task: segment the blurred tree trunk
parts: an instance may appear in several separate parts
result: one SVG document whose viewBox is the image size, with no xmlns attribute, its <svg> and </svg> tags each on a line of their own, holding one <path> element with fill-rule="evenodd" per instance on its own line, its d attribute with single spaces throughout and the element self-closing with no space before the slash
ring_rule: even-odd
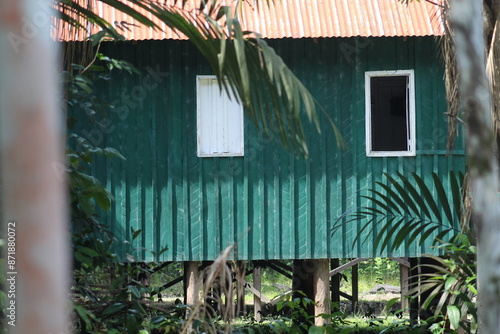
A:
<svg viewBox="0 0 500 334">
<path fill-rule="evenodd" d="M 479 1 L 461 0 L 451 0 L 451 21 L 455 39 L 456 55 L 459 72 L 459 88 L 467 126 L 466 143 L 469 160 L 468 164 L 472 187 L 472 216 L 478 231 L 478 251 L 479 321 L 481 333 L 500 333 L 500 265 L 500 228 L 499 224 L 500 212 L 497 149 L 495 141 L 495 135 L 496 129 L 492 120 L 492 96 L 486 72 L 485 59 L 485 46 L 483 12 L 483 3 Z"/>
<path fill-rule="evenodd" d="M 2 0 L 0 4 L 0 97 L 1 189 L 3 238 L 9 232 L 9 252 L 16 262 L 10 262 L 6 269 L 7 277 L 11 279 L 6 286 L 9 293 L 8 305 L 15 305 L 15 318 L 9 317 L 7 321 L 15 320 L 8 327 L 10 333 L 70 333 L 72 328 L 66 328 L 69 302 L 69 249 L 63 158 L 64 151 L 63 143 L 61 103 L 58 99 L 59 91 L 56 74 L 56 45 L 50 38 L 51 13 L 49 9 L 50 0 Z"/>
</svg>

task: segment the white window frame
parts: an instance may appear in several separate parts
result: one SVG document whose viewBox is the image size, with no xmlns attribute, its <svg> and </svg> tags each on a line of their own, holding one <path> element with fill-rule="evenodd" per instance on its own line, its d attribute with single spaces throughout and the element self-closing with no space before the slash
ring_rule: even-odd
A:
<svg viewBox="0 0 500 334">
<path fill-rule="evenodd" d="M 241 104 L 236 101 L 238 100 L 234 97 L 229 98 L 225 90 L 220 90 L 217 86 L 217 92 L 221 93 L 217 96 L 211 96 L 210 99 L 224 99 L 234 106 L 237 104 L 239 105 L 235 107 L 235 111 L 239 112 L 239 120 L 236 128 L 231 128 L 240 132 L 240 142 L 236 144 L 237 148 L 235 150 L 226 152 L 207 152 L 203 150 L 204 145 L 201 144 L 205 137 L 202 133 L 204 128 L 206 129 L 207 124 L 203 124 L 202 115 L 201 115 L 203 107 L 210 101 L 202 101 L 202 96 L 200 93 L 200 88 L 202 81 L 211 80 L 217 80 L 215 75 L 197 75 L 196 79 L 197 91 L 197 153 L 198 157 L 219 157 L 244 156 L 244 123 L 243 108 Z M 212 110 L 207 111 L 212 113 L 212 117 L 209 118 L 214 122 L 218 122 L 220 120 L 219 116 L 224 119 L 224 118 L 228 118 L 223 115 L 217 115 L 217 111 L 212 109 Z M 207 112 L 206 108 L 203 112 Z"/>
<path fill-rule="evenodd" d="M 388 157 L 411 156 L 416 156 L 416 128 L 415 97 L 414 74 L 414 70 L 408 70 L 376 71 L 369 71 L 365 72 L 365 110 L 366 146 L 366 155 L 372 157 Z M 371 77 L 382 77 L 384 76 L 408 76 L 408 83 L 407 92 L 409 100 L 407 114 L 407 131 L 409 130 L 410 135 L 407 142 L 408 150 L 402 151 L 373 151 L 372 146 L 371 97 Z"/>
</svg>

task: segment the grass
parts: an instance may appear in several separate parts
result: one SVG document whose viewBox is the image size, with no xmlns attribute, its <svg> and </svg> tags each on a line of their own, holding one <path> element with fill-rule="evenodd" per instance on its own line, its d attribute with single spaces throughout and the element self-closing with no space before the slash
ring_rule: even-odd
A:
<svg viewBox="0 0 500 334">
<path fill-rule="evenodd" d="M 421 334 L 426 333 L 425 329 L 414 326 L 411 325 L 408 319 L 401 319 L 394 317 L 388 317 L 373 319 L 365 319 L 358 317 L 350 317 L 346 319 L 346 325 L 339 328 L 340 329 L 350 328 L 350 334 L 365 333 L 363 334 L 378 333 L 402 333 Z"/>
<path fill-rule="evenodd" d="M 363 334 L 394 333 L 421 334 L 426 333 L 425 329 L 421 327 L 411 325 L 408 319 L 400 319 L 392 316 L 374 319 L 369 319 L 358 317 L 348 317 L 342 320 L 336 320 L 333 324 L 325 326 L 328 327 L 333 328 L 335 333 Z M 256 332 L 262 332 L 256 329 L 261 327 L 261 329 L 274 327 L 272 323 L 276 324 L 276 318 L 265 318 L 260 322 L 256 323 L 246 317 L 238 317 L 231 323 L 235 333 L 241 333 L 242 328 L 253 328 Z M 293 326 L 291 318 L 281 318 L 283 328 L 289 327 Z M 270 331 L 261 331 L 267 333 Z M 326 332 L 331 333 L 331 331 Z"/>
</svg>

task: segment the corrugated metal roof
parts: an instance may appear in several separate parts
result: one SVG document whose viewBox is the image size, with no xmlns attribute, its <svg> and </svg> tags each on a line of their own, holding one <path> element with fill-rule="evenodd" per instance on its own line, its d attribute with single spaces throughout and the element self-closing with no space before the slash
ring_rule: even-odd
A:
<svg viewBox="0 0 500 334">
<path fill-rule="evenodd" d="M 403 5 L 397 0 L 276 0 L 267 2 L 260 0 L 248 0 L 242 2 L 240 20 L 244 29 L 257 32 L 264 38 L 276 39 L 283 38 L 351 37 L 358 36 L 364 37 L 397 36 L 419 36 L 440 35 L 444 33 L 439 6 L 426 1 L 414 1 L 407 5 Z M 133 19 L 110 7 L 99 2 L 92 0 L 93 10 L 109 22 L 115 22 L 118 31 L 131 40 L 185 39 L 156 19 L 154 20 L 164 31 L 148 28 L 136 23 Z M 66 25 L 60 25 L 57 34 L 59 40 L 82 39 L 82 35 L 70 36 Z M 187 0 L 184 10 L 190 11 L 196 8 L 197 0 Z M 173 0 L 167 0 L 166 3 L 173 3 Z M 95 28 L 92 33 L 98 32 Z"/>
</svg>

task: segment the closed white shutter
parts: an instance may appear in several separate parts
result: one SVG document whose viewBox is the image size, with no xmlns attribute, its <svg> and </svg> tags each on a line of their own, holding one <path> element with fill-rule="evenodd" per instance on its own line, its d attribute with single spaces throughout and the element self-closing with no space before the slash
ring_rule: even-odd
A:
<svg viewBox="0 0 500 334">
<path fill-rule="evenodd" d="M 197 76 L 197 131 L 198 157 L 204 157 L 227 156 L 243 156 L 244 152 L 243 119 L 243 109 L 234 96 L 230 99 L 224 90 L 220 90 L 217 80 L 214 76 Z"/>
</svg>

